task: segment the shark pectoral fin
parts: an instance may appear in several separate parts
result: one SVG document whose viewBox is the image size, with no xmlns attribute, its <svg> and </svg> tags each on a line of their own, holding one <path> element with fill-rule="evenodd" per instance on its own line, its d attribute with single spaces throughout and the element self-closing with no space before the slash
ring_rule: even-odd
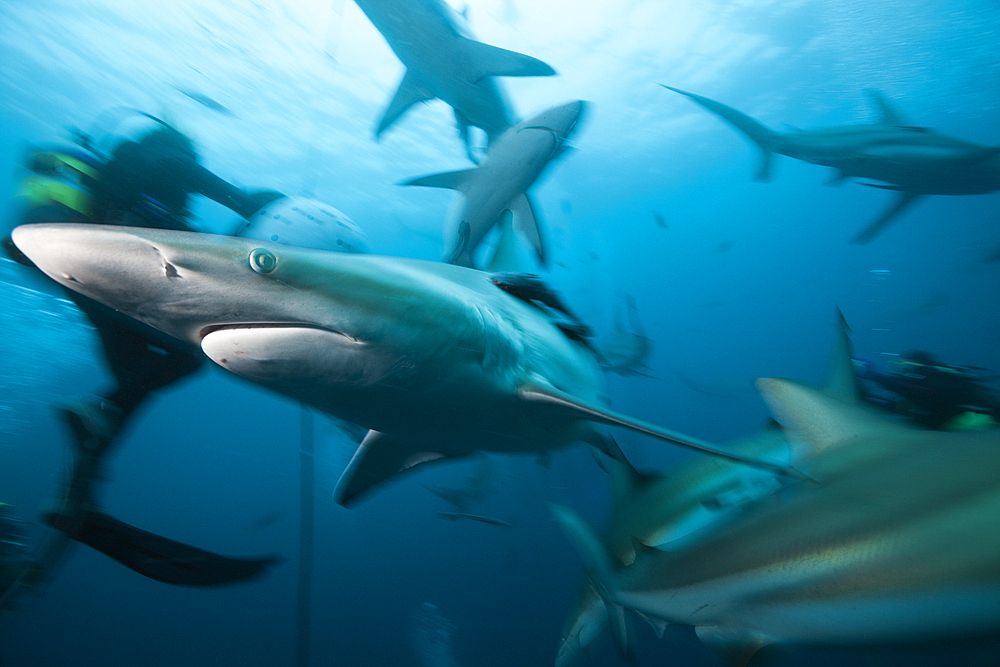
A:
<svg viewBox="0 0 1000 667">
<path fill-rule="evenodd" d="M 346 507 L 373 487 L 400 473 L 429 462 L 454 457 L 453 455 L 427 451 L 425 447 L 371 429 L 362 442 L 338 482 L 334 490 L 334 500 L 339 504 Z"/>
<path fill-rule="evenodd" d="M 417 103 L 433 99 L 435 96 L 425 89 L 418 76 L 408 69 L 383 115 L 374 133 L 377 138 L 412 106 Z"/>
<path fill-rule="evenodd" d="M 771 642 L 764 637 L 742 633 L 735 635 L 725 631 L 715 626 L 697 626 L 695 630 L 697 635 L 702 642 L 720 653 L 735 667 L 745 667 L 759 650 Z"/>
<path fill-rule="evenodd" d="M 910 191 L 903 190 L 895 203 L 869 226 L 857 234 L 850 242 L 854 244 L 865 244 L 872 240 L 879 234 L 901 213 L 918 201 L 924 195 Z"/>
<path fill-rule="evenodd" d="M 484 78 L 490 76 L 509 76 L 514 77 L 537 76 L 551 76 L 555 74 L 555 70 L 546 63 L 536 58 L 469 39 L 464 38 L 463 42 L 469 55 L 470 69 L 468 77 L 469 83 L 477 83 Z"/>
<path fill-rule="evenodd" d="M 72 539 L 97 550 L 136 572 L 153 580 L 175 585 L 197 587 L 210 587 L 244 582 L 262 575 L 270 567 L 280 560 L 275 557 L 249 558 L 230 558 L 151 533 L 117 520 L 104 513 L 84 510 L 79 517 L 52 513 L 43 515 L 43 521 L 55 529 L 65 533 Z"/>
<path fill-rule="evenodd" d="M 471 175 L 476 171 L 476 167 L 470 169 L 439 173 L 424 176 L 400 183 L 400 185 L 407 186 L 417 186 L 432 187 L 456 190 L 464 193 L 466 191 Z"/>
<path fill-rule="evenodd" d="M 547 266 L 547 254 L 534 206 L 526 193 L 522 193 L 511 202 L 509 206 L 518 227 L 531 244 L 539 260 L 543 266 Z"/>
<path fill-rule="evenodd" d="M 772 471 L 777 474 L 802 479 L 810 479 L 793 468 L 779 463 L 759 459 L 724 450 L 698 439 L 673 432 L 658 426 L 622 415 L 602 406 L 585 403 L 569 395 L 554 389 L 530 386 L 521 388 L 518 393 L 522 400 L 545 404 L 564 410 L 567 415 L 608 425 L 621 427 L 699 452 L 727 459 L 750 466 Z"/>
<path fill-rule="evenodd" d="M 579 515 L 567 507 L 549 503 L 550 512 L 580 557 L 594 585 L 595 589 L 606 607 L 613 636 L 624 655 L 628 652 L 628 644 L 623 607 L 615 602 L 612 597 L 616 584 L 615 564 L 608 549 Z"/>
</svg>

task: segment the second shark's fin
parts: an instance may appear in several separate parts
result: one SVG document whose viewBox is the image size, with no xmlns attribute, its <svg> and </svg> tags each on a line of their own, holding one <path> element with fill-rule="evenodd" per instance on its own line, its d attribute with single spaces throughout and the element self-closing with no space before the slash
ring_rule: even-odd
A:
<svg viewBox="0 0 1000 667">
<path fill-rule="evenodd" d="M 662 87 L 688 97 L 708 110 L 714 113 L 740 131 L 755 143 L 762 152 L 760 166 L 755 177 L 756 181 L 768 181 L 771 176 L 771 161 L 779 135 L 749 116 L 735 109 L 709 98 L 661 84 Z"/>
<path fill-rule="evenodd" d="M 567 415 L 608 425 L 621 427 L 699 452 L 727 459 L 747 465 L 771 471 L 780 475 L 803 479 L 809 479 L 793 468 L 776 462 L 767 461 L 724 450 L 698 439 L 682 435 L 652 424 L 628 417 L 599 405 L 588 404 L 555 389 L 531 386 L 520 389 L 518 393 L 522 400 L 543 404 L 565 411 Z"/>
<path fill-rule="evenodd" d="M 837 313 L 837 324 L 838 332 L 823 391 L 827 395 L 850 404 L 858 405 L 862 403 L 860 382 L 855 372 L 853 362 L 853 346 L 850 336 L 851 330 L 842 312 L 838 308 Z"/>
<path fill-rule="evenodd" d="M 375 132 L 376 139 L 412 106 L 417 103 L 433 99 L 435 96 L 423 86 L 417 76 L 408 69 L 382 117 Z"/>
<path fill-rule="evenodd" d="M 536 58 L 469 39 L 463 38 L 464 44 L 470 57 L 470 66 L 469 83 L 477 83 L 485 77 L 494 76 L 524 77 L 529 76 L 551 76 L 555 74 L 555 70 L 546 63 Z"/>
<path fill-rule="evenodd" d="M 373 430 L 368 433 L 340 478 L 334 490 L 334 500 L 339 504 L 346 507 L 375 486 L 382 483 L 400 473 L 425 463 L 455 457 L 452 455 L 429 451 L 425 447 Z"/>
<path fill-rule="evenodd" d="M 513 212 L 517 226 L 532 246 L 542 266 L 547 268 L 547 254 L 534 206 L 526 193 L 522 193 L 510 203 L 509 209 Z"/>
<path fill-rule="evenodd" d="M 616 576 L 614 560 L 606 547 L 582 518 L 569 508 L 550 503 L 549 508 L 555 521 L 557 522 L 580 557 L 598 594 L 606 607 L 613 636 L 624 655 L 628 653 L 628 644 L 623 607 L 613 601 L 612 596 L 615 585 Z"/>
<path fill-rule="evenodd" d="M 871 241 L 885 229 L 900 214 L 910 207 L 924 195 L 910 191 L 902 190 L 898 198 L 895 203 L 871 224 L 856 235 L 851 241 L 851 243 L 858 244 L 865 244 Z"/>
<path fill-rule="evenodd" d="M 160 536 L 137 528 L 97 511 L 84 511 L 80 517 L 53 513 L 44 514 L 43 521 L 48 525 L 66 534 L 72 539 L 98 550 L 132 570 L 153 580 L 175 585 L 197 587 L 209 587 L 240 583 L 259 577 L 279 560 L 274 557 L 250 558 L 230 558 Z"/>
<path fill-rule="evenodd" d="M 487 263 L 485 270 L 491 273 L 519 273 L 526 272 L 526 268 L 518 260 L 518 242 L 512 224 L 513 213 L 509 210 L 505 210 L 501 214 L 500 220 L 497 224 L 498 233 L 491 257 Z"/>
<path fill-rule="evenodd" d="M 400 183 L 400 185 L 407 186 L 415 186 L 432 187 L 455 190 L 464 193 L 467 187 L 471 176 L 476 170 L 475 166 L 474 168 L 449 172 L 444 172 L 418 177 L 411 180 Z"/>
</svg>

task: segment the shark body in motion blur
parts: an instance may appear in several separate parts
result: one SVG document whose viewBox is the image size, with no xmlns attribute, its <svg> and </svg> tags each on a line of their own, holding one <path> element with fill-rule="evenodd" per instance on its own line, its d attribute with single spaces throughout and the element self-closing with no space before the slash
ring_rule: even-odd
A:
<svg viewBox="0 0 1000 667">
<path fill-rule="evenodd" d="M 880 182 L 871 186 L 899 192 L 894 204 L 851 240 L 855 243 L 867 243 L 876 237 L 901 213 L 926 195 L 967 195 L 991 193 L 1000 190 L 1000 146 L 983 146 L 946 136 L 928 128 L 909 125 L 879 92 L 868 91 L 881 116 L 879 122 L 814 129 L 779 132 L 766 127 L 746 114 L 709 98 L 667 86 L 663 87 L 688 97 L 740 131 L 761 149 L 762 158 L 757 180 L 769 180 L 771 173 L 771 157 L 776 153 L 835 169 L 837 173 L 830 183 L 838 183 L 847 178 L 871 179 Z M 989 261 L 1000 258 L 999 250 Z"/>
<path fill-rule="evenodd" d="M 355 0 L 358 6 L 382 35 L 406 69 L 405 75 L 378 124 L 375 132 L 377 138 L 416 103 L 438 98 L 453 107 L 459 133 L 472 159 L 469 126 L 483 128 L 491 142 L 514 122 L 506 98 L 493 76 L 551 76 L 556 72 L 547 64 L 537 59 L 476 41 L 461 27 L 461 20 L 449 6 L 440 0 Z"/>
<path fill-rule="evenodd" d="M 322 251 L 232 237 L 96 225 L 45 224 L 19 226 L 13 233 L 14 243 L 37 267 L 62 284 L 172 336 L 198 344 L 208 356 L 229 371 L 337 417 L 370 429 L 336 488 L 336 497 L 342 504 L 400 472 L 426 462 L 483 451 L 538 452 L 580 441 L 602 446 L 604 435 L 595 430 L 594 423 L 620 426 L 673 443 L 795 476 L 797 472 L 781 465 L 740 456 L 611 411 L 603 405 L 599 368 L 588 345 L 564 333 L 543 309 L 498 287 L 485 272 L 435 262 Z"/>
<path fill-rule="evenodd" d="M 945 433 L 912 429 L 789 380 L 763 379 L 757 385 L 779 421 L 797 431 L 809 443 L 814 457 L 802 468 L 819 482 L 790 486 L 777 497 L 764 497 L 748 506 L 742 516 L 696 540 L 673 549 L 640 548 L 632 565 L 619 569 L 605 547 L 572 510 L 553 506 L 554 515 L 584 560 L 607 607 L 618 640 L 625 643 L 623 607 L 640 612 L 658 630 L 671 623 L 693 626 L 701 639 L 742 664 L 763 646 L 777 643 L 838 644 L 888 643 L 983 636 L 1000 631 L 1000 469 L 995 464 L 1000 431 Z"/>
</svg>

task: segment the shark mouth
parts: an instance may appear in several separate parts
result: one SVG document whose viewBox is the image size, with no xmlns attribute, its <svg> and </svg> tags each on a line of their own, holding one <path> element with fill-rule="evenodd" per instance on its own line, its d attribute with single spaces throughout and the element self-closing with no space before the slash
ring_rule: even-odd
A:
<svg viewBox="0 0 1000 667">
<path fill-rule="evenodd" d="M 288 329 L 309 330 L 328 334 L 340 337 L 354 343 L 360 343 L 361 341 L 343 332 L 328 328 L 301 322 L 242 322 L 238 323 L 217 324 L 205 326 L 199 332 L 199 337 L 203 341 L 211 334 L 222 331 L 234 331 L 244 329 L 262 329 L 269 330 Z"/>
</svg>

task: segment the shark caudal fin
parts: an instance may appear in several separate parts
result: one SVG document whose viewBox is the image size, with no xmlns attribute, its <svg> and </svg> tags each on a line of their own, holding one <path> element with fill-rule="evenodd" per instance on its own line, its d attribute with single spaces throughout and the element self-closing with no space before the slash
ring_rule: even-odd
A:
<svg viewBox="0 0 1000 667">
<path fill-rule="evenodd" d="M 550 503 L 549 508 L 554 519 L 559 525 L 580 557 L 594 585 L 595 589 L 606 607 L 613 635 L 623 653 L 628 653 L 628 644 L 623 607 L 613 601 L 612 595 L 615 585 L 616 575 L 614 562 L 607 548 L 578 514 L 569 508 Z"/>
<path fill-rule="evenodd" d="M 245 582 L 263 575 L 270 567 L 279 562 L 277 557 L 235 558 L 223 556 L 151 533 L 117 520 L 101 512 L 83 511 L 79 517 L 47 512 L 42 518 L 45 523 L 76 541 L 91 547 L 138 573 L 151 579 L 174 585 L 196 587 L 212 587 Z"/>
<path fill-rule="evenodd" d="M 779 135 L 744 113 L 709 98 L 661 84 L 662 87 L 688 97 L 703 107 L 714 113 L 740 131 L 756 144 L 762 152 L 760 165 L 754 180 L 767 181 L 771 178 L 771 163 Z"/>
<path fill-rule="evenodd" d="M 376 486 L 401 473 L 419 465 L 448 458 L 455 458 L 454 455 L 430 451 L 425 447 L 372 430 L 368 434 L 360 445 L 338 482 L 334 490 L 334 501 L 345 507 L 353 503 L 356 499 Z"/>
</svg>

